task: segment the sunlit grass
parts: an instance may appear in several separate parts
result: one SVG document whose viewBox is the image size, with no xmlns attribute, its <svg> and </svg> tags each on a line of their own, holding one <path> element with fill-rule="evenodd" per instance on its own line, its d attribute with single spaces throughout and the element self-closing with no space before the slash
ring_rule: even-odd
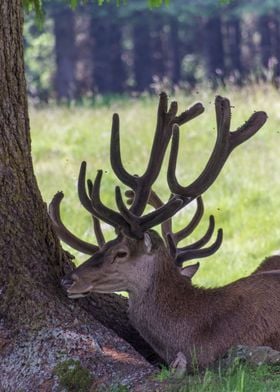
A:
<svg viewBox="0 0 280 392">
<path fill-rule="evenodd" d="M 176 381 L 171 381 L 171 385 L 170 391 L 183 392 L 265 392 L 279 392 L 279 366 L 269 366 L 265 365 L 259 366 L 249 366 L 245 364 L 238 364 L 228 368 L 216 370 L 210 370 L 208 369 L 204 372 L 198 372 L 195 374 L 186 376 L 185 378 L 180 380 L 176 386 Z M 168 369 L 163 369 L 155 379 L 159 381 L 172 380 L 172 375 Z"/>
<path fill-rule="evenodd" d="M 265 110 L 269 116 L 268 122 L 257 135 L 234 151 L 215 184 L 204 195 L 205 209 L 205 216 L 200 226 L 189 241 L 197 239 L 206 230 L 209 214 L 215 214 L 216 226 L 224 229 L 224 241 L 220 250 L 213 256 L 201 261 L 201 267 L 195 279 L 196 284 L 208 286 L 220 285 L 236 279 L 249 273 L 268 255 L 280 248 L 280 146 L 280 95 L 273 87 L 259 86 L 241 89 L 229 89 L 217 93 L 229 97 L 233 106 L 232 112 L 232 130 L 238 127 L 256 110 Z M 109 143 L 112 112 L 119 112 L 121 120 L 121 132 L 122 154 L 125 165 L 133 174 L 141 174 L 145 168 L 149 153 L 156 120 L 157 97 L 152 98 L 116 100 L 109 106 L 75 107 L 53 107 L 30 110 L 33 153 L 35 170 L 44 199 L 48 202 L 58 190 L 63 190 L 65 197 L 63 201 L 63 219 L 69 228 L 84 239 L 90 241 L 95 241 L 92 234 L 91 219 L 80 205 L 77 196 L 76 185 L 80 162 L 84 160 L 88 161 L 88 176 L 94 178 L 97 169 L 101 168 L 105 171 L 102 183 L 102 200 L 110 206 L 115 208 L 114 189 L 118 181 L 112 172 L 109 161 Z M 201 90 L 188 97 L 181 93 L 174 97 L 179 102 L 179 110 L 183 110 L 192 103 L 199 100 L 203 102 L 206 110 L 201 116 L 182 127 L 180 146 L 180 157 L 177 172 L 181 183 L 185 185 L 192 181 L 200 172 L 207 161 L 215 140 L 214 92 Z M 166 161 L 161 176 L 155 187 L 161 197 L 167 199 L 169 194 L 166 182 Z M 192 217 L 193 206 L 178 214 L 174 220 L 174 228 L 179 228 Z M 111 239 L 114 233 L 111 228 L 104 227 L 106 237 Z M 76 253 L 77 261 L 84 260 L 84 256 Z"/>
</svg>

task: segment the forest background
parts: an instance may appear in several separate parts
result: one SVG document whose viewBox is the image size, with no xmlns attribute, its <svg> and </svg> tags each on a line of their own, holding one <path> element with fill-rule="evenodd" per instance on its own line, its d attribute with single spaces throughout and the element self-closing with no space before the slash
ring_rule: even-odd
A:
<svg viewBox="0 0 280 392">
<path fill-rule="evenodd" d="M 275 86 L 279 86 L 280 66 L 280 5 L 278 0 L 235 0 L 223 6 L 219 0 L 178 0 L 170 2 L 169 6 L 163 6 L 153 9 L 148 9 L 146 0 L 129 1 L 125 6 L 118 7 L 114 2 L 101 7 L 94 0 L 73 10 L 61 0 L 43 2 L 45 11 L 45 23 L 39 29 L 32 15 L 27 15 L 25 25 L 25 62 L 29 96 L 36 102 L 47 102 L 52 99 L 72 101 L 80 101 L 86 98 L 96 99 L 98 95 L 129 94 L 156 91 L 163 86 L 173 91 L 178 86 L 186 90 L 191 90 L 198 84 L 204 83 L 211 87 L 217 87 L 225 84 L 242 85 L 263 80 L 271 81 Z"/>
</svg>

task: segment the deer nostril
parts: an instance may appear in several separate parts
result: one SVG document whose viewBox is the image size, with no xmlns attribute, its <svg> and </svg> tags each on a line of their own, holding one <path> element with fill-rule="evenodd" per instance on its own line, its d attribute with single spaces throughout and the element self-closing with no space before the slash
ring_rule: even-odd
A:
<svg viewBox="0 0 280 392">
<path fill-rule="evenodd" d="M 73 285 L 74 281 L 71 277 L 63 277 L 61 280 L 61 284 L 63 287 L 63 288 L 67 290 L 68 289 Z"/>
</svg>

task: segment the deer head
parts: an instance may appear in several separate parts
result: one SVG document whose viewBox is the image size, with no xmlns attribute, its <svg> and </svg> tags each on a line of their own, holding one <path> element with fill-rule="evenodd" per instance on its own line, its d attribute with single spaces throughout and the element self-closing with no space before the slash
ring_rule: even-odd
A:
<svg viewBox="0 0 280 392">
<path fill-rule="evenodd" d="M 178 248 L 178 243 L 192 232 L 198 223 L 203 213 L 202 195 L 216 179 L 228 157 L 235 147 L 244 142 L 256 133 L 266 121 L 266 113 L 256 112 L 239 128 L 234 132 L 230 132 L 230 121 L 231 117 L 230 104 L 228 99 L 217 96 L 215 101 L 217 128 L 217 136 L 215 146 L 207 164 L 197 179 L 187 186 L 180 185 L 176 177 L 176 166 L 179 144 L 179 126 L 195 118 L 205 110 L 200 102 L 177 116 L 177 103 L 173 101 L 168 109 L 167 94 L 161 93 L 159 102 L 155 135 L 147 168 L 142 176 L 132 175 L 123 167 L 120 151 L 119 115 L 113 114 L 110 155 L 111 165 L 118 179 L 129 188 L 126 194 L 130 208 L 125 204 L 120 188 L 116 185 L 115 194 L 118 211 L 113 210 L 103 204 L 100 197 L 100 190 L 102 171 L 98 170 L 94 183 L 88 180 L 86 185 L 86 162 L 82 162 L 78 182 L 78 194 L 82 205 L 92 216 L 98 246 L 84 242 L 71 233 L 61 222 L 59 207 L 64 193 L 56 193 L 50 205 L 50 215 L 57 233 L 60 238 L 74 248 L 92 256 L 87 261 L 62 279 L 62 284 L 70 297 L 80 297 L 94 291 L 105 293 L 125 290 L 131 293 L 149 286 L 155 272 L 163 268 L 165 261 L 170 263 L 186 277 L 191 277 L 197 270 L 199 264 L 181 269 L 184 261 L 208 256 L 218 249 L 222 241 L 222 229 L 218 230 L 217 238 L 209 248 L 202 248 L 210 239 L 214 230 L 214 217 L 210 216 L 209 227 L 204 237 L 194 244 Z M 151 189 L 158 177 L 167 148 L 172 138 L 168 169 L 167 180 L 171 194 L 167 202 L 163 203 Z M 175 234 L 172 230 L 171 219 L 177 212 L 195 199 L 197 200 L 197 210 L 191 223 Z M 115 240 L 106 243 L 100 227 L 100 220 L 114 227 L 117 235 Z M 162 238 L 151 229 L 162 224 Z M 143 213 L 148 203 L 155 208 L 153 212 Z"/>
</svg>

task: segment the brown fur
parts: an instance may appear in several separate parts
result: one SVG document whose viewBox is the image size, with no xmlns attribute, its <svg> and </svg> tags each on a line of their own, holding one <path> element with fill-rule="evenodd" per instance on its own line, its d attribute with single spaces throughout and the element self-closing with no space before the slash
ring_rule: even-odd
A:
<svg viewBox="0 0 280 392">
<path fill-rule="evenodd" d="M 260 273 L 268 271 L 276 270 L 280 270 L 280 255 L 273 255 L 271 256 L 266 258 L 258 267 L 253 273 Z"/>
<path fill-rule="evenodd" d="M 159 355 L 170 363 L 180 351 L 186 356 L 189 369 L 193 365 L 205 367 L 227 351 L 232 346 L 239 344 L 250 345 L 266 345 L 280 350 L 280 275 L 276 273 L 264 274 L 263 272 L 275 267 L 280 257 L 273 256 L 264 262 L 252 275 L 220 288 L 214 289 L 203 289 L 194 286 L 189 278 L 182 276 L 170 256 L 163 242 L 157 235 L 150 233 L 153 248 L 148 251 L 144 240 L 132 240 L 122 236 L 110 246 L 106 245 L 98 257 L 102 256 L 102 263 L 98 262 L 96 266 L 92 260 L 77 268 L 73 285 L 68 289 L 68 293 L 78 294 L 91 285 L 91 291 L 108 292 L 122 289 L 129 291 L 129 318 L 134 326 Z M 119 249 L 127 253 L 127 257 L 117 257 Z M 67 278 L 72 279 L 73 274 Z"/>
</svg>

